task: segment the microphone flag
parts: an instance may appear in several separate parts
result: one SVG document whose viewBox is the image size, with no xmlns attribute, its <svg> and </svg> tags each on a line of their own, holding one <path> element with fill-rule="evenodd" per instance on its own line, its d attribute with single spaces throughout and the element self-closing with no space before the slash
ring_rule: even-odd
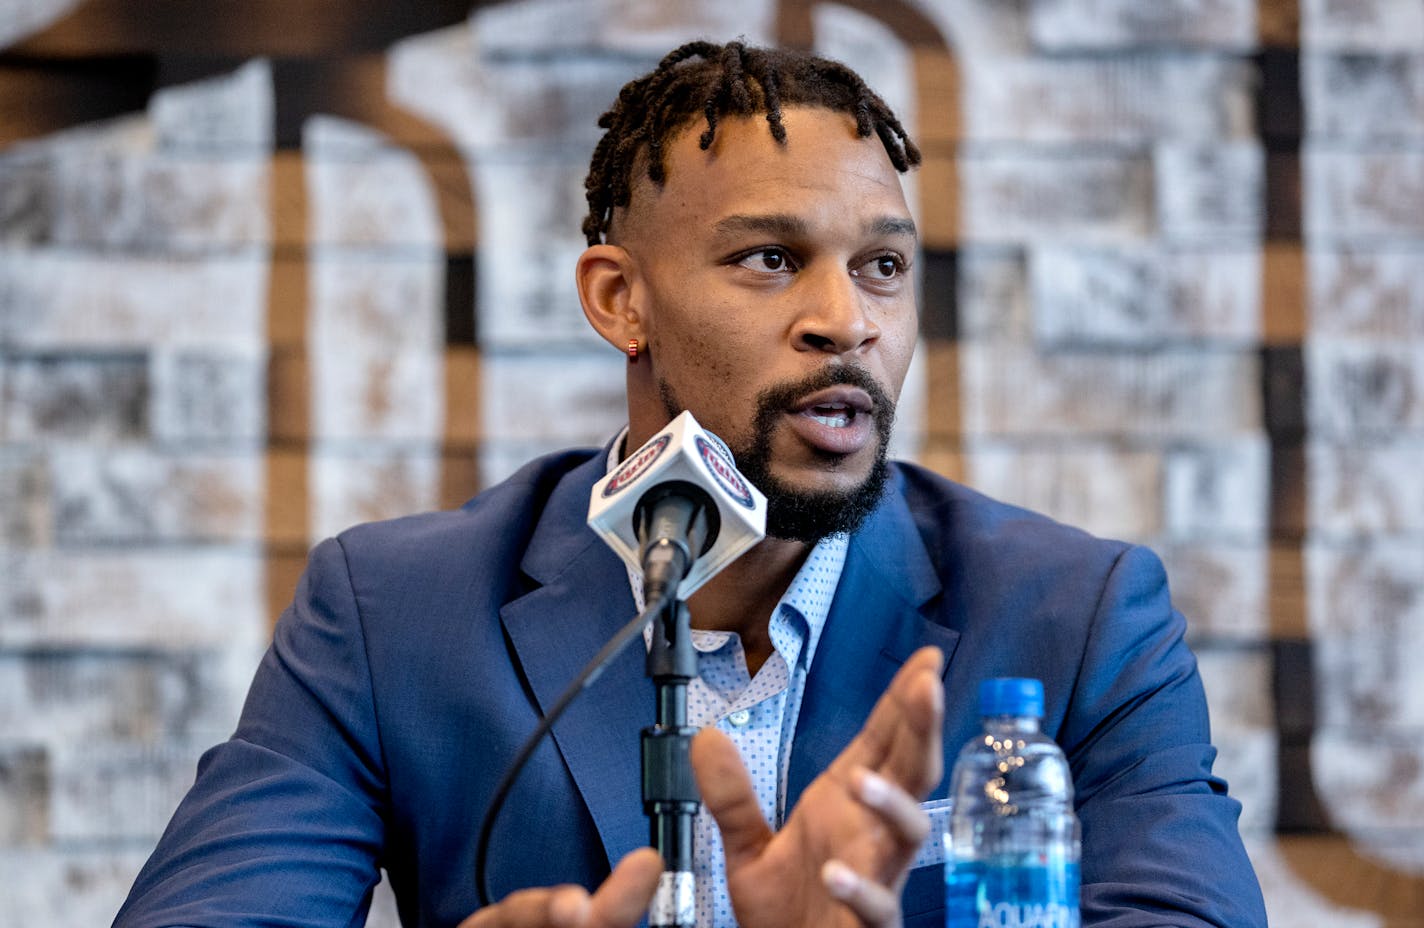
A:
<svg viewBox="0 0 1424 928">
<path fill-rule="evenodd" d="M 701 427 L 689 411 L 684 411 L 595 485 L 591 494 L 588 524 L 639 576 L 642 571 L 640 546 L 634 516 L 642 496 L 655 487 L 675 481 L 691 483 L 707 492 L 717 507 L 721 526 L 714 544 L 703 556 L 697 557 L 678 589 L 679 598 L 685 599 L 708 580 L 765 536 L 766 497 L 738 472 L 729 449 L 717 436 Z"/>
</svg>

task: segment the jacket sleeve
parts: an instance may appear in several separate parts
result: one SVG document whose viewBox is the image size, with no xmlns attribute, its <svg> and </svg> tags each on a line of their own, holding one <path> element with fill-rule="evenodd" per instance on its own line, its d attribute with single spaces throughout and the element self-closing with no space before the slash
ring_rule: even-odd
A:
<svg viewBox="0 0 1424 928">
<path fill-rule="evenodd" d="M 383 839 L 384 770 L 360 617 L 340 543 L 331 539 L 315 548 L 292 605 L 276 625 L 273 643 L 261 661 L 234 737 L 208 751 L 199 762 L 196 782 L 179 807 L 113 924 L 122 928 L 282 926 L 358 926 L 364 923 L 378 869 Z"/>
<path fill-rule="evenodd" d="M 1211 745 L 1205 696 L 1194 658 L 1183 639 L 1186 621 L 1171 607 L 1165 574 L 1156 556 L 1143 548 L 1129 548 L 1119 557 L 1108 576 L 1087 643 L 1080 673 L 1059 736 L 1072 764 L 1083 840 L 1082 905 L 1084 926 L 1162 926 L 1244 928 L 1267 925 L 1261 893 L 1237 830 L 1240 804 L 1227 795 L 1225 782 L 1211 773 L 1216 751 Z"/>
</svg>

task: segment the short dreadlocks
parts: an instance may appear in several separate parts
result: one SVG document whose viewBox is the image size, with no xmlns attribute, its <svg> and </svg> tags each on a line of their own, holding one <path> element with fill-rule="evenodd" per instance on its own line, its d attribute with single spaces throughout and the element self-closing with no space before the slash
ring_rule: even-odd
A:
<svg viewBox="0 0 1424 928">
<path fill-rule="evenodd" d="M 614 106 L 600 117 L 598 125 L 606 131 L 594 150 L 585 184 L 589 212 L 581 226 L 589 245 L 599 244 L 607 233 L 614 209 L 629 205 L 635 160 L 646 145 L 648 178 L 660 187 L 665 179 L 664 145 L 674 134 L 701 115 L 707 123 L 699 142 L 704 151 L 712 145 L 720 116 L 764 113 L 773 139 L 785 145 L 786 134 L 782 119 L 782 106 L 816 106 L 853 115 L 860 138 L 877 134 L 897 171 L 903 172 L 920 163 L 921 155 L 890 108 L 853 70 L 840 63 L 793 50 L 747 47 L 738 41 L 722 45 L 696 40 L 668 53 L 651 73 L 625 84 Z"/>
</svg>

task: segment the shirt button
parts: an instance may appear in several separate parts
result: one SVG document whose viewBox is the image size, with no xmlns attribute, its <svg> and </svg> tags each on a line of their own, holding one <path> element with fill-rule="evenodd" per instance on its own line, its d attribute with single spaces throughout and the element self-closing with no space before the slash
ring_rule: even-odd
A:
<svg viewBox="0 0 1424 928">
<path fill-rule="evenodd" d="M 750 710 L 742 709 L 729 713 L 728 720 L 734 727 L 743 727 L 749 723 L 751 715 Z"/>
</svg>

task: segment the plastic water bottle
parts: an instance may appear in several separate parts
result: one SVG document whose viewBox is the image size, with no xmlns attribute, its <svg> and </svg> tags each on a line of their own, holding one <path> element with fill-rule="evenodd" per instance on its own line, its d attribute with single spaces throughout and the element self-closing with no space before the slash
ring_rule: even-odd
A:
<svg viewBox="0 0 1424 928">
<path fill-rule="evenodd" d="M 952 810 L 946 862 L 946 928 L 1079 928 L 1079 825 L 1073 810 L 1073 790 L 1067 759 L 1055 743 L 1040 732 L 1043 703 L 1043 685 L 1036 679 L 1002 678 L 983 681 L 979 693 L 984 732 L 964 746 L 954 764 L 951 781 Z"/>
</svg>

